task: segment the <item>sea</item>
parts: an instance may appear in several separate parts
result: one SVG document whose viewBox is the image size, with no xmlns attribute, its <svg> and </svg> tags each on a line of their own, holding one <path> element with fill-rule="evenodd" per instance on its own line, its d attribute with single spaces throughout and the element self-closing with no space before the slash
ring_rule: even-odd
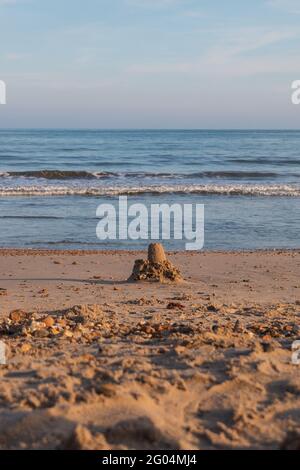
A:
<svg viewBox="0 0 300 470">
<path fill-rule="evenodd" d="M 141 203 L 150 208 L 151 204 L 204 204 L 204 250 L 300 249 L 300 131 L 273 130 L 50 130 L 0 130 L 0 247 L 101 250 L 143 250 L 151 240 L 150 229 L 148 239 L 111 239 L 101 240 L 97 238 L 96 229 L 98 222 L 97 209 L 100 204 L 109 203 L 118 208 L 119 195 L 128 196 L 128 204 Z M 163 240 L 167 249 L 178 251 L 186 249 L 184 240 Z"/>
</svg>

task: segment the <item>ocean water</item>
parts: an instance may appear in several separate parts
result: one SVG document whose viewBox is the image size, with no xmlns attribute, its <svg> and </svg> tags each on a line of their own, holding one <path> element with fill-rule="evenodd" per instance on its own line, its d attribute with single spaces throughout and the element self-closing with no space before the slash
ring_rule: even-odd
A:
<svg viewBox="0 0 300 470">
<path fill-rule="evenodd" d="M 72 249 L 144 249 L 149 242 L 144 240 L 115 240 L 99 241 L 96 236 L 96 227 L 99 220 L 95 215 L 99 203 L 110 202 L 117 204 L 119 195 L 128 195 L 129 202 L 141 202 L 148 206 L 152 203 L 196 203 L 205 205 L 205 249 L 224 249 L 229 250 L 275 248 L 300 248 L 300 131 L 214 131 L 86 130 L 0 130 L 0 247 L 10 247 Z M 168 249 L 184 250 L 184 241 L 172 240 L 164 242 Z"/>
</svg>

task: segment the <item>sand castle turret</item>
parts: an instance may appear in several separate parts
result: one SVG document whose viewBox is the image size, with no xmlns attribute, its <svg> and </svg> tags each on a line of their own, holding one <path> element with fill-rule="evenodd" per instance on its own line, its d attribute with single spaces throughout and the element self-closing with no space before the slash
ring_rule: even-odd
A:
<svg viewBox="0 0 300 470">
<path fill-rule="evenodd" d="M 148 261 L 153 264 L 158 263 L 163 263 L 167 260 L 163 246 L 159 243 L 153 243 L 149 245 L 148 250 Z"/>
<path fill-rule="evenodd" d="M 151 243 L 148 248 L 148 259 L 146 260 L 140 259 L 136 260 L 134 265 L 132 274 L 129 279 L 131 281 L 142 281 L 165 282 L 178 282 L 183 280 L 179 269 L 174 266 L 167 258 L 162 244 L 158 243 Z"/>
</svg>

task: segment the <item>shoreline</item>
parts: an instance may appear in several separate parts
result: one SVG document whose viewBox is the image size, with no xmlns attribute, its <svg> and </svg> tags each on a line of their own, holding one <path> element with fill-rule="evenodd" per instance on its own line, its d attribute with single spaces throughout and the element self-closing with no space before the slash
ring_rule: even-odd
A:
<svg viewBox="0 0 300 470">
<path fill-rule="evenodd" d="M 9 255 L 60 255 L 58 254 L 74 256 L 81 255 L 81 256 L 94 254 L 99 255 L 112 255 L 116 254 L 137 255 L 142 255 L 146 256 L 147 250 L 145 249 L 137 250 L 113 249 L 115 250 L 107 249 L 99 250 L 91 249 L 59 249 L 37 248 L 27 248 L 9 247 L 11 248 L 0 247 L 0 256 Z M 224 250 L 220 249 L 213 250 L 213 249 L 197 251 L 179 250 L 165 250 L 170 255 L 184 255 L 191 256 L 205 254 L 230 254 L 234 255 L 258 253 L 273 254 L 300 254 L 300 247 L 298 248 L 273 248 L 251 249 Z"/>
</svg>

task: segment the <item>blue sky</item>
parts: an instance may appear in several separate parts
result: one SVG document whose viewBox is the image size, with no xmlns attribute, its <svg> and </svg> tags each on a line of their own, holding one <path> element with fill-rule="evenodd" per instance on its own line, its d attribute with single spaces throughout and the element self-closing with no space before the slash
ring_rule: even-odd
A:
<svg viewBox="0 0 300 470">
<path fill-rule="evenodd" d="M 291 82 L 300 78 L 300 0 L 290 0 L 184 0 L 0 0 L 0 79 L 6 81 L 8 105 L 0 107 L 0 127 L 81 127 L 104 128 L 300 128 L 300 107 L 291 104 Z"/>
</svg>

